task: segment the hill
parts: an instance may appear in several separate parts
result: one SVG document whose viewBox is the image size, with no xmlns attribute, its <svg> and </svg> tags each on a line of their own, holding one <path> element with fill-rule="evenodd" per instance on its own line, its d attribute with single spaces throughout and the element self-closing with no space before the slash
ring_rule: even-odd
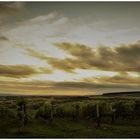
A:
<svg viewBox="0 0 140 140">
<path fill-rule="evenodd" d="M 114 97 L 123 96 L 129 96 L 136 97 L 140 97 L 140 91 L 133 91 L 129 92 L 113 92 L 107 93 L 103 93 L 102 96 L 107 96 L 112 97 L 116 96 Z"/>
</svg>

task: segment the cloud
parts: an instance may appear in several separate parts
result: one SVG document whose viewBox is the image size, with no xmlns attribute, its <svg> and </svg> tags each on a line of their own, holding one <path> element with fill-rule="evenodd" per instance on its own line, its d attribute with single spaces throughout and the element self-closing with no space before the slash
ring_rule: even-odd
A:
<svg viewBox="0 0 140 140">
<path fill-rule="evenodd" d="M 24 3 L 22 2 L 0 2 L 0 13 L 3 14 L 7 14 L 16 13 L 23 9 L 24 5 Z"/>
<path fill-rule="evenodd" d="M 41 73 L 44 74 L 52 74 L 53 72 L 53 70 L 47 67 L 39 67 L 40 75 Z"/>
<path fill-rule="evenodd" d="M 43 73 L 51 74 L 52 72 L 51 70 L 45 67 L 41 67 L 37 68 L 27 65 L 4 65 L 0 64 L 0 76 L 5 77 L 20 78 L 24 78 L 29 77 L 36 74 L 45 74 Z"/>
<path fill-rule="evenodd" d="M 65 42 L 63 43 L 54 43 L 55 47 L 56 46 L 60 49 L 64 50 L 66 52 L 71 54 L 72 56 L 77 57 L 82 57 L 93 56 L 93 52 L 94 53 L 92 49 L 89 47 L 85 45 L 81 44 L 73 44 Z"/>
<path fill-rule="evenodd" d="M 76 73 L 74 71 L 75 68 L 73 63 L 75 63 L 75 60 L 67 58 L 68 59 L 61 59 L 51 58 L 51 57 L 47 59 L 48 63 L 53 67 L 57 69 L 72 73 Z"/>
<path fill-rule="evenodd" d="M 85 69 L 96 69 L 108 71 L 133 71 L 138 72 L 140 68 L 140 55 L 139 57 L 140 49 L 140 42 L 136 42 L 135 44 L 121 45 L 117 47 L 113 47 L 103 46 L 92 49 L 88 49 L 90 48 L 87 46 L 83 46 L 78 44 L 62 43 L 58 44 L 57 46 L 73 56 L 77 58 L 75 62 L 74 64 L 73 62 L 74 68 Z M 67 64 L 66 62 L 65 64 Z"/>
<path fill-rule="evenodd" d="M 36 94 L 36 92 L 39 96 L 39 94 L 52 95 L 83 95 L 96 94 L 101 94 L 105 92 L 111 91 L 118 91 L 137 90 L 140 88 L 137 86 L 129 86 L 125 84 L 101 84 L 85 82 L 73 82 L 71 81 L 67 82 L 63 82 L 45 81 L 25 81 L 27 82 L 15 81 L 10 82 L 6 81 L 0 81 L 0 91 L 4 93 L 7 92 L 13 93 L 17 93 Z"/>
<path fill-rule="evenodd" d="M 28 19 L 21 23 L 24 24 L 28 24 L 26 25 L 33 24 L 40 24 L 47 23 L 45 24 L 50 23 L 52 23 L 59 14 L 56 12 L 52 12 L 50 13 L 45 15 L 41 15 L 30 19 Z"/>
<path fill-rule="evenodd" d="M 0 41 L 9 41 L 9 39 L 8 38 L 4 36 L 0 36 Z"/>
<path fill-rule="evenodd" d="M 26 54 L 27 54 L 33 57 L 38 58 L 42 60 L 48 60 L 46 59 L 50 58 L 41 52 L 35 50 L 31 48 L 25 48 Z"/>
<path fill-rule="evenodd" d="M 140 41 L 137 42 L 133 44 L 129 44 L 127 45 L 123 44 L 119 46 L 115 47 L 102 46 L 94 48 L 92 48 L 88 46 L 80 44 L 68 43 L 55 43 L 56 47 L 64 51 L 68 54 L 72 56 L 62 59 L 57 58 L 53 57 L 49 57 L 42 53 L 38 52 L 34 50 L 27 50 L 28 54 L 39 59 L 47 61 L 50 65 L 57 69 L 59 69 L 63 70 L 67 72 L 74 72 L 75 69 L 91 69 L 116 72 L 139 72 L 140 66 Z"/>
<path fill-rule="evenodd" d="M 127 85 L 123 85 L 115 84 L 116 85 L 108 84 L 103 84 L 91 82 L 81 82 L 83 81 L 79 82 L 81 81 L 77 82 L 70 81 L 68 82 L 56 82 L 53 84 L 55 87 L 64 88 L 73 88 L 88 89 L 93 89 L 91 90 L 98 88 L 124 88 L 129 87 Z"/>
<path fill-rule="evenodd" d="M 120 74 L 113 76 L 106 76 L 90 77 L 84 78 L 79 81 L 86 82 L 96 83 L 105 84 L 125 84 L 129 86 L 130 85 L 138 85 L 139 87 L 140 81 L 140 76 L 133 76 L 127 73 L 123 72 L 120 73 Z"/>
<path fill-rule="evenodd" d="M 27 77 L 37 73 L 37 72 L 33 67 L 26 65 L 0 65 L 0 76 L 10 77 L 17 78 Z"/>
<path fill-rule="evenodd" d="M 43 53 L 30 48 L 26 48 L 28 49 L 25 49 L 27 54 L 33 57 L 37 58 L 41 60 L 43 60 L 50 64 L 52 67 L 62 70 L 73 73 L 74 71 L 73 72 L 74 67 L 73 66 L 73 62 L 76 62 L 74 61 L 73 60 L 68 58 L 66 59 L 60 59 L 54 58 L 50 56 L 47 56 Z M 67 65 L 64 64 L 67 63 Z"/>
<path fill-rule="evenodd" d="M 66 26 L 68 22 L 68 18 L 66 17 L 62 14 L 57 11 L 53 11 L 48 13 L 47 13 L 43 15 L 38 15 L 31 17 L 25 18 L 24 20 L 16 21 L 15 21 L 14 25 L 11 29 L 7 30 L 5 29 L 7 34 L 13 38 L 17 39 L 18 37 L 18 41 L 23 42 L 25 42 L 31 44 L 36 44 L 40 43 L 40 40 L 45 40 L 49 38 L 50 40 L 58 35 L 64 35 L 65 33 L 65 24 Z M 43 43 L 42 41 L 41 44 Z"/>
</svg>

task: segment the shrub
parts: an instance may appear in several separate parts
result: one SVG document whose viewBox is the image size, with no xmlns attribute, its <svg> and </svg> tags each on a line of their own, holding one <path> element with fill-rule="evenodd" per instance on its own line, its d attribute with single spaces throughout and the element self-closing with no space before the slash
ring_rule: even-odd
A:
<svg viewBox="0 0 140 140">
<path fill-rule="evenodd" d="M 96 105 L 92 103 L 89 103 L 84 106 L 83 107 L 83 112 L 82 110 L 83 114 L 83 117 L 86 118 L 95 118 L 96 116 Z"/>
<path fill-rule="evenodd" d="M 46 102 L 42 105 L 44 106 L 41 106 L 38 110 L 36 114 L 36 118 L 44 118 L 42 119 L 47 120 L 52 121 L 53 117 L 53 108 L 51 102 Z"/>
<path fill-rule="evenodd" d="M 140 116 L 140 100 L 136 100 L 134 103 L 134 106 L 133 111 L 135 116 L 139 118 Z"/>
</svg>

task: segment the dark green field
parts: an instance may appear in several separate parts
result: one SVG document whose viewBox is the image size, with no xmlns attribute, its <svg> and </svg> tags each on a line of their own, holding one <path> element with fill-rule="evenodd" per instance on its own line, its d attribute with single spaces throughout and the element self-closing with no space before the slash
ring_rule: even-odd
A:
<svg viewBox="0 0 140 140">
<path fill-rule="evenodd" d="M 104 97 L 100 96 L 94 97 L 69 97 L 65 96 L 51 97 L 44 97 L 26 96 L 28 97 L 6 96 L 8 97 L 0 96 L 0 137 L 3 138 L 140 138 L 140 98 L 120 97 Z"/>
</svg>

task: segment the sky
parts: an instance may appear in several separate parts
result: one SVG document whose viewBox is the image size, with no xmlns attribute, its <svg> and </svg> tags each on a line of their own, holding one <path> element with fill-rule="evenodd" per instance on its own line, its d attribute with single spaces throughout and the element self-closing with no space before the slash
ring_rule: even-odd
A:
<svg viewBox="0 0 140 140">
<path fill-rule="evenodd" d="M 108 92 L 131 91 L 136 91 L 140 90 L 140 43 L 140 2 L 0 2 L 0 94 L 35 95 L 96 95 Z"/>
</svg>

